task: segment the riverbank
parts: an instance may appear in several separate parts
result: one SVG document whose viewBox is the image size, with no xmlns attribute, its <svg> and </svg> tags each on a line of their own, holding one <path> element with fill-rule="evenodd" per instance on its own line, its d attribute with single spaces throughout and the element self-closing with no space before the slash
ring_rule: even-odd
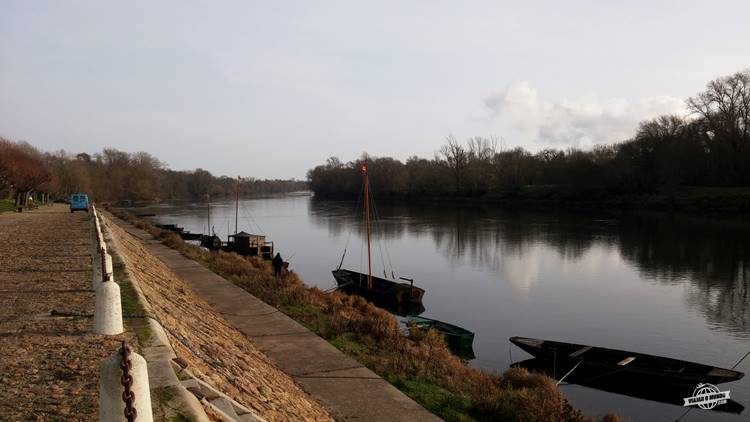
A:
<svg viewBox="0 0 750 422">
<path fill-rule="evenodd" d="M 529 186 L 516 191 L 486 195 L 480 199 L 485 202 L 521 207 L 546 208 L 552 206 L 575 209 L 593 209 L 671 211 L 711 213 L 740 213 L 750 210 L 750 188 L 746 187 L 729 188 L 721 187 L 682 187 L 660 190 L 647 194 L 627 194 L 613 193 L 603 188 L 562 189 L 554 186 Z"/>
<path fill-rule="evenodd" d="M 133 249 L 142 251 L 142 255 L 152 262 L 146 265 L 147 272 L 153 272 L 153 268 L 166 268 L 179 279 L 179 285 L 183 285 L 196 294 L 224 318 L 229 326 L 243 334 L 249 342 L 312 397 L 324 405 L 336 420 L 377 421 L 386 420 L 395 422 L 434 421 L 440 420 L 395 388 L 391 384 L 346 355 L 306 328 L 236 285 L 176 251 L 153 239 L 152 235 L 120 219 L 111 219 L 126 232 Z M 256 375 L 249 372 L 237 374 L 244 381 L 256 380 Z"/>
<path fill-rule="evenodd" d="M 299 419 L 314 421 L 333 421 L 324 407 L 299 388 L 297 384 L 240 332 L 233 327 L 222 313 L 193 291 L 181 278 L 177 276 L 161 261 L 150 253 L 142 242 L 119 226 L 104 218 L 104 224 L 114 244 L 125 269 L 148 305 L 148 309 L 133 309 L 129 293 L 133 287 L 124 289 L 123 301 L 125 310 L 135 314 L 147 314 L 163 328 L 170 343 L 185 367 L 182 380 L 194 377 L 210 385 L 265 421 L 285 421 Z M 213 399 L 204 391 L 208 401 Z M 210 413 L 209 405 L 205 412 Z"/>
<path fill-rule="evenodd" d="M 417 196 L 401 196 L 388 198 L 407 203 L 453 203 L 501 206 L 510 208 L 528 209 L 607 210 L 637 210 L 698 213 L 738 214 L 750 211 L 750 187 L 713 187 L 685 186 L 672 189 L 661 189 L 648 194 L 626 194 L 613 192 L 602 187 L 580 187 L 574 188 L 551 185 L 535 185 L 499 192 L 492 192 L 479 196 L 432 196 L 428 194 Z M 339 199 L 357 199 L 347 196 L 328 195 L 324 198 Z"/>
<path fill-rule="evenodd" d="M 0 213 L 7 212 L 15 211 L 16 207 L 15 206 L 15 201 L 11 199 L 0 199 Z"/>
<path fill-rule="evenodd" d="M 386 379 L 433 412 L 447 420 L 559 420 L 578 421 L 587 420 L 581 413 L 571 407 L 549 378 L 516 369 L 501 374 L 474 369 L 450 353 L 440 336 L 432 333 L 409 339 L 402 334 L 394 317 L 359 298 L 339 293 L 326 294 L 315 288 L 309 288 L 292 272 L 283 279 L 273 278 L 266 262 L 245 259 L 234 254 L 209 252 L 185 243 L 174 234 L 162 231 L 119 210 L 118 215 L 142 228 L 191 259 L 195 260 L 293 318 Z M 618 420 L 610 414 L 606 420 Z"/>
</svg>

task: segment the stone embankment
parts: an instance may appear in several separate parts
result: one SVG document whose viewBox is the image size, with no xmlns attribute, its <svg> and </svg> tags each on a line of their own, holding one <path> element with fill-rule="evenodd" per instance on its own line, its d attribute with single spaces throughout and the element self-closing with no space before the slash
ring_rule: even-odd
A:
<svg viewBox="0 0 750 422">
<path fill-rule="evenodd" d="M 289 392 L 279 393 L 278 387 L 286 388 L 292 380 L 325 406 L 337 420 L 440 421 L 438 417 L 427 411 L 388 382 L 282 313 L 230 282 L 154 239 L 150 234 L 108 214 L 112 223 L 108 225 L 121 247 L 126 262 L 132 269 L 147 298 L 164 324 L 175 337 L 191 336 L 189 342 L 172 343 L 201 375 L 240 402 L 253 408 L 265 417 L 287 416 L 277 404 L 262 400 L 282 397 Z M 237 359 L 237 355 L 256 356 L 250 365 Z M 270 371 L 274 364 L 290 376 L 283 377 Z M 300 404 L 307 410 L 307 401 Z"/>
<path fill-rule="evenodd" d="M 154 317 L 166 331 L 168 338 L 178 357 L 187 365 L 186 371 L 222 392 L 257 415 L 269 421 L 307 420 L 312 421 L 327 421 L 332 419 L 324 408 L 297 386 L 289 376 L 280 370 L 246 337 L 225 320 L 223 316 L 189 287 L 181 278 L 176 276 L 165 264 L 150 253 L 142 242 L 106 218 L 105 226 L 129 275 L 145 298 Z"/>
</svg>

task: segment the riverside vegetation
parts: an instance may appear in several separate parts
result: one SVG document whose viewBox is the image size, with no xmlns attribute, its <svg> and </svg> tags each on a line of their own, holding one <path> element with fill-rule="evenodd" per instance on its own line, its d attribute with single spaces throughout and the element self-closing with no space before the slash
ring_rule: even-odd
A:
<svg viewBox="0 0 750 422">
<path fill-rule="evenodd" d="M 0 198 L 13 197 L 17 206 L 26 206 L 30 194 L 58 199 L 67 198 L 72 192 L 87 192 L 90 198 L 97 201 L 114 201 L 199 200 L 207 197 L 216 198 L 234 196 L 238 193 L 242 196 L 293 191 L 306 189 L 307 183 L 295 180 L 264 180 L 249 178 L 236 179 L 225 176 L 217 177 L 205 170 L 199 168 L 192 171 L 176 171 L 146 152 L 129 153 L 106 147 L 102 152 L 91 155 L 86 153 L 71 154 L 64 151 L 43 152 L 27 142 L 14 142 L 0 137 Z"/>
<path fill-rule="evenodd" d="M 441 335 L 434 331 L 424 332 L 413 330 L 408 337 L 403 334 L 398 322 L 390 313 L 374 306 L 362 298 L 339 292 L 326 293 L 314 287 L 307 287 L 295 273 L 290 272 L 282 278 L 273 277 L 268 262 L 255 258 L 246 258 L 233 253 L 208 251 L 185 242 L 174 233 L 162 230 L 122 210 L 110 209 L 115 215 L 147 231 L 184 255 L 198 262 L 288 315 L 371 369 L 435 414 L 448 421 L 494 420 L 513 421 L 594 421 L 571 406 L 549 377 L 514 367 L 501 374 L 471 367 L 450 352 Z M 607 414 L 599 420 L 606 422 L 622 421 L 618 415 Z"/>
<path fill-rule="evenodd" d="M 546 149 L 533 154 L 523 149 L 501 150 L 494 138 L 474 137 L 464 145 L 451 135 L 433 159 L 411 157 L 405 163 L 389 157 L 367 159 L 374 193 L 378 196 L 417 199 L 473 199 L 525 205 L 566 204 L 591 207 L 632 206 L 658 209 L 677 208 L 693 208 L 705 210 L 750 211 L 750 134 L 750 69 L 708 82 L 705 90 L 686 100 L 688 116 L 666 115 L 641 123 L 633 138 L 618 143 L 594 146 L 591 150 L 571 149 L 566 150 Z M 308 172 L 311 189 L 320 197 L 340 197 L 357 198 L 360 191 L 360 159 L 345 163 L 334 156 Z"/>
</svg>

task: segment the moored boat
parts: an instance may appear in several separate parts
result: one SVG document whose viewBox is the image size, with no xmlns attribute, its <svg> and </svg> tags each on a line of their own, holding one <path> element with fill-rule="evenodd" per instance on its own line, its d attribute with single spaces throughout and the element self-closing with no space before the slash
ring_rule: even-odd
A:
<svg viewBox="0 0 750 422">
<path fill-rule="evenodd" d="M 337 269 L 332 271 L 334 277 L 340 290 L 352 294 L 357 294 L 377 304 L 391 305 L 406 304 L 410 303 L 415 304 L 421 304 L 423 295 L 425 291 L 418 287 L 413 286 L 413 283 L 406 283 L 396 282 L 377 277 L 371 276 L 371 286 L 368 288 L 368 275 L 366 274 L 344 269 Z"/>
<path fill-rule="evenodd" d="M 696 384 L 686 384 L 662 383 L 650 378 L 646 381 L 635 377 L 621 377 L 619 373 L 602 376 L 602 373 L 579 367 L 571 372 L 572 366 L 557 366 L 551 361 L 532 358 L 511 364 L 512 367 L 521 367 L 533 372 L 542 373 L 554 379 L 564 378 L 565 383 L 579 385 L 611 393 L 662 403 L 683 406 L 685 398 L 692 396 L 696 388 Z M 730 398 L 725 404 L 719 405 L 711 410 L 715 411 L 739 414 L 744 411 L 744 406 Z"/>
<path fill-rule="evenodd" d="M 346 254 L 346 247 L 340 264 L 332 273 L 337 283 L 338 289 L 351 294 L 357 294 L 380 306 L 384 304 L 388 307 L 407 305 L 421 305 L 425 290 L 414 285 L 413 280 L 401 277 L 399 278 L 410 283 L 395 281 L 396 277 L 391 273 L 393 280 L 388 280 L 386 274 L 385 278 L 376 277 L 372 275 L 372 264 L 371 241 L 372 234 L 370 208 L 370 186 L 366 160 L 362 163 L 364 210 L 365 226 L 366 230 L 367 264 L 367 273 L 359 272 L 341 268 Z"/>
<path fill-rule="evenodd" d="M 463 328 L 446 322 L 424 317 L 416 316 L 411 316 L 406 318 L 407 324 L 412 324 L 419 328 L 429 330 L 434 329 L 441 333 L 445 338 L 447 343 L 452 350 L 459 350 L 468 349 L 472 347 L 475 334 L 472 332 Z"/>
<path fill-rule="evenodd" d="M 615 349 L 522 337 L 511 337 L 510 341 L 517 346 L 538 359 L 554 362 L 556 366 L 562 367 L 579 365 L 581 370 L 603 376 L 616 376 L 643 380 L 652 379 L 665 384 L 696 385 L 700 383 L 706 383 L 717 384 L 739 380 L 743 377 L 745 373 L 729 369 L 671 358 Z"/>
<path fill-rule="evenodd" d="M 195 236 L 195 240 L 200 240 L 200 245 L 212 251 L 222 250 L 228 252 L 233 252 L 245 257 L 260 257 L 267 260 L 272 260 L 274 253 L 274 243 L 268 240 L 264 234 L 254 234 L 243 231 L 239 231 L 239 197 L 240 179 L 238 176 L 237 183 L 235 205 L 235 229 L 234 234 L 227 235 L 227 242 L 223 242 L 220 237 L 216 235 L 211 224 L 211 215 L 210 196 L 207 206 L 207 226 L 212 234 L 206 235 L 193 234 L 188 232 L 187 234 L 191 236 Z"/>
<path fill-rule="evenodd" d="M 201 239 L 204 235 L 200 233 L 194 233 L 187 231 L 183 231 L 180 233 L 180 237 L 184 240 L 191 240 L 189 241 L 201 240 Z"/>
</svg>

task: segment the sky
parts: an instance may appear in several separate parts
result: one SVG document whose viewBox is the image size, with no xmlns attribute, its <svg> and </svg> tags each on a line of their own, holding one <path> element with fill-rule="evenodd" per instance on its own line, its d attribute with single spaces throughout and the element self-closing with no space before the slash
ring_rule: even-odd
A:
<svg viewBox="0 0 750 422">
<path fill-rule="evenodd" d="M 403 159 L 413 155 L 432 158 L 450 134 L 463 141 L 475 136 L 496 137 L 501 148 L 584 148 L 628 139 L 641 121 L 665 113 L 686 114 L 684 99 L 701 91 L 709 80 L 750 68 L 750 2 L 746 1 L 462 1 L 127 1 L 0 1 L 0 136 L 14 140 L 25 140 L 45 150 L 94 153 L 106 147 L 151 153 L 177 171 L 202 167 L 217 175 L 304 179 L 307 170 L 335 155 L 346 162 L 366 153 Z"/>
</svg>

